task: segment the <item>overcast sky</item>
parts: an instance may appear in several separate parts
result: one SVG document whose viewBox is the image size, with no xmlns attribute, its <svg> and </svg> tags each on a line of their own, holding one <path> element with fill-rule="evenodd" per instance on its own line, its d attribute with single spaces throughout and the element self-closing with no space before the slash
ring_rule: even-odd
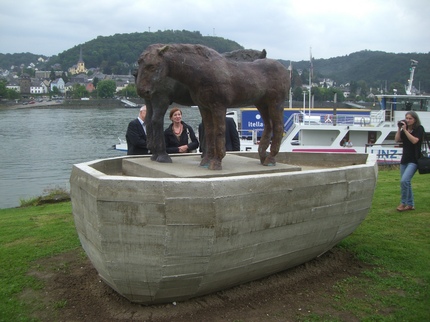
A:
<svg viewBox="0 0 430 322">
<path fill-rule="evenodd" d="M 100 36 L 109 36 L 114 34 L 164 30 L 179 30 L 198 31 L 203 35 L 217 36 L 232 40 L 247 48 L 267 50 L 269 58 L 298 61 L 309 59 L 311 47 L 314 59 L 343 56 L 362 50 L 377 50 L 395 53 L 430 53 L 430 0 L 424 0 L 310 0 L 306 1 L 294 0 L 214 0 L 110 0 L 98 1 L 82 0 L 66 1 L 62 0 L 50 1 L 44 0 L 32 1 L 2 0 L 0 16 L 0 53 L 15 53 L 28 52 L 50 56 L 60 53 L 76 45 L 82 44 Z"/>
</svg>

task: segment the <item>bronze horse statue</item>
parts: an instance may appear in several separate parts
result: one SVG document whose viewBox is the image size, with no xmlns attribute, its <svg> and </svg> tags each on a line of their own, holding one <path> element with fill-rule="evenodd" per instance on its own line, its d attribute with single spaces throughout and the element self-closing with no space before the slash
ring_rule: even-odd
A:
<svg viewBox="0 0 430 322">
<path fill-rule="evenodd" d="M 163 123 L 165 114 L 168 108 L 173 102 L 187 106 L 192 106 L 196 104 L 191 97 L 189 90 L 187 86 L 171 78 L 167 77 L 154 84 L 154 90 L 150 93 L 143 93 L 138 91 L 139 95 L 144 98 L 147 108 L 146 122 L 147 140 L 148 147 L 152 154 L 151 159 L 158 162 L 171 163 L 172 161 L 170 157 L 166 152 L 165 145 Z M 257 59 L 262 59 L 266 58 L 266 50 L 259 51 L 250 49 L 242 49 L 221 54 L 228 59 L 235 61 L 253 61 Z M 139 75 L 140 68 L 133 72 L 136 80 L 136 85 L 138 86 L 139 79 L 143 77 L 142 73 Z"/>
<path fill-rule="evenodd" d="M 252 62 L 241 62 L 229 60 L 214 50 L 201 45 L 176 44 L 170 45 L 155 44 L 148 47 L 139 58 L 139 68 L 136 80 L 136 86 L 138 94 L 143 97 L 150 97 L 168 77 L 183 84 L 188 88 L 192 101 L 199 106 L 205 128 L 205 138 L 207 145 L 207 154 L 201 161 L 202 166 L 208 165 L 209 169 L 216 170 L 222 169 L 221 162 L 225 155 L 225 115 L 227 107 L 238 107 L 250 105 L 255 105 L 263 118 L 264 128 L 259 147 L 260 162 L 264 165 L 276 165 L 275 157 L 279 150 L 283 132 L 283 104 L 287 96 L 290 84 L 289 72 L 281 63 L 270 59 L 258 59 Z M 269 154 L 265 151 L 273 138 Z"/>
</svg>

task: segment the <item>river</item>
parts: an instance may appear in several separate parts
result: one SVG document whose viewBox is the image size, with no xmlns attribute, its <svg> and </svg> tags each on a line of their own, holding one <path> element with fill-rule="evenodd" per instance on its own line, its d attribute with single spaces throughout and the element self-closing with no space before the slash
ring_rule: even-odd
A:
<svg viewBox="0 0 430 322">
<path fill-rule="evenodd" d="M 132 108 L 94 108 L 74 106 L 41 108 L 31 107 L 18 109 L 14 108 L 0 108 L 0 139 L 2 143 L 1 147 L 0 170 L 0 208 L 9 208 L 19 206 L 22 199 L 27 199 L 45 194 L 50 189 L 61 188 L 69 190 L 69 179 L 73 164 L 98 159 L 125 155 L 125 153 L 112 149 L 112 145 L 118 143 L 118 137 L 125 139 L 125 133 L 129 122 L 138 115 L 138 109 Z M 197 135 L 197 128 L 200 121 L 200 115 L 197 108 L 183 108 L 183 120 L 193 127 Z M 164 123 L 166 128 L 170 121 L 167 113 Z"/>
</svg>

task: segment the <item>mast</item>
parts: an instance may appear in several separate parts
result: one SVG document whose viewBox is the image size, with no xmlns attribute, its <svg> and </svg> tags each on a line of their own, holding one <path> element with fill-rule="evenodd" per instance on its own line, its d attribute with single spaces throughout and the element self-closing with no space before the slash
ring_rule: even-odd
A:
<svg viewBox="0 0 430 322">
<path fill-rule="evenodd" d="M 292 63 L 290 59 L 290 64 L 288 70 L 289 68 L 290 74 L 290 81 L 289 98 L 289 107 L 291 110 L 292 106 L 292 74 L 293 72 L 292 67 Z"/>
<path fill-rule="evenodd" d="M 418 63 L 418 61 L 411 59 L 410 62 L 411 62 L 410 71 L 410 76 L 408 80 L 408 85 L 405 89 L 407 95 L 411 95 L 412 93 L 412 88 L 414 73 L 416 67 Z"/>
<path fill-rule="evenodd" d="M 312 56 L 311 47 L 310 48 L 310 63 L 309 80 L 309 117 L 311 113 L 310 108 L 311 110 L 311 101 L 312 97 L 311 90 L 312 84 L 313 66 Z M 309 119 L 310 121 L 310 118 Z"/>
</svg>

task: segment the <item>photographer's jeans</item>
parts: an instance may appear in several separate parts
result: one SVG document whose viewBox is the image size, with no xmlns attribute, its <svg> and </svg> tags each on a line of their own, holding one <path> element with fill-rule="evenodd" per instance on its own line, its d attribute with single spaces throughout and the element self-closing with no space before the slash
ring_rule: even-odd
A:
<svg viewBox="0 0 430 322">
<path fill-rule="evenodd" d="M 403 205 L 407 205 L 414 206 L 414 200 L 411 183 L 412 178 L 417 170 L 417 164 L 413 163 L 410 163 L 406 164 L 400 164 L 400 169 L 401 179 L 400 183 L 401 189 L 401 202 Z"/>
</svg>

